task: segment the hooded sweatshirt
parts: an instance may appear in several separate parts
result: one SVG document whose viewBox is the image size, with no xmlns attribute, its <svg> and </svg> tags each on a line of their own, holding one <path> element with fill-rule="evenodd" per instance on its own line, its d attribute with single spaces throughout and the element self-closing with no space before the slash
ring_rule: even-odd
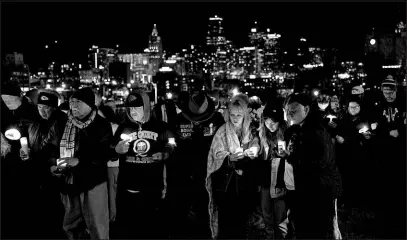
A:
<svg viewBox="0 0 407 240">
<path fill-rule="evenodd" d="M 151 109 L 149 97 L 142 91 L 138 91 L 130 94 L 126 101 L 126 107 L 129 103 L 129 97 L 135 94 L 142 97 L 143 102 L 144 114 L 143 122 L 138 122 L 131 118 L 128 107 L 126 110 L 126 118 L 124 122 L 120 124 L 115 134 L 115 142 L 116 144 L 122 140 L 120 135 L 125 134 L 131 137 L 128 153 L 119 155 L 120 167 L 120 173 L 118 183 L 120 188 L 133 191 L 161 191 L 163 188 L 163 179 L 164 163 L 162 160 L 158 161 L 153 159 L 152 155 L 159 152 L 164 153 L 172 153 L 174 145 L 169 144 L 169 138 L 174 138 L 174 135 L 170 132 L 168 127 L 165 122 L 155 120 L 150 118 L 151 114 Z"/>
</svg>

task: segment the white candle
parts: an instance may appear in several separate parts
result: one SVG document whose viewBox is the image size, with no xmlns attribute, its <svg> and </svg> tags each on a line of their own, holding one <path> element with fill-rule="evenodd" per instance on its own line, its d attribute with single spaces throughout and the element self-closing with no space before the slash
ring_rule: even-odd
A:
<svg viewBox="0 0 407 240">
<path fill-rule="evenodd" d="M 27 156 L 25 159 L 28 159 L 28 142 L 26 137 L 24 137 L 20 138 L 20 140 L 21 146 L 24 152 Z"/>
<path fill-rule="evenodd" d="M 286 146 L 286 142 L 284 141 L 279 140 L 278 143 L 278 149 L 280 149 L 285 150 Z"/>
</svg>

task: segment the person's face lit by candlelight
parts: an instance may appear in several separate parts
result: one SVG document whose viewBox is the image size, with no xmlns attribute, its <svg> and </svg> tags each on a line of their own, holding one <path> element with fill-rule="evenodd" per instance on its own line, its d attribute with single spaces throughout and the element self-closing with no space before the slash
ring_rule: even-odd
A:
<svg viewBox="0 0 407 240">
<path fill-rule="evenodd" d="M 357 115 L 358 113 L 359 115 L 360 109 L 360 105 L 356 102 L 349 102 L 348 109 L 349 114 L 353 116 Z"/>
</svg>

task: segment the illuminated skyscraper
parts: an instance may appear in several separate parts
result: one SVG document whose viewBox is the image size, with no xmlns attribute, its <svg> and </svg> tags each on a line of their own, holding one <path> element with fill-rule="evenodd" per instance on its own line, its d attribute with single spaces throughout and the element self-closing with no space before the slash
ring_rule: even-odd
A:
<svg viewBox="0 0 407 240">
<path fill-rule="evenodd" d="M 209 57 L 208 66 L 207 66 L 214 76 L 221 76 L 225 77 L 226 75 L 227 52 L 226 47 L 227 42 L 224 34 L 223 23 L 222 25 L 223 19 L 216 15 L 213 17 L 209 18 L 209 22 L 207 35 L 206 40 Z"/>
<path fill-rule="evenodd" d="M 97 72 L 100 72 L 103 79 L 107 79 L 109 75 L 109 64 L 114 62 L 118 60 L 117 56 L 118 52 L 116 49 L 106 48 L 100 48 L 97 46 L 91 46 L 93 47 L 89 49 L 88 56 L 88 61 L 89 67 L 93 70 Z"/>
<path fill-rule="evenodd" d="M 157 72 L 163 63 L 163 51 L 161 38 L 158 34 L 158 33 L 156 25 L 155 23 L 153 29 L 152 33 L 149 38 L 149 46 L 148 48 L 150 57 L 149 59 L 152 66 L 153 72 L 153 76 Z"/>
</svg>

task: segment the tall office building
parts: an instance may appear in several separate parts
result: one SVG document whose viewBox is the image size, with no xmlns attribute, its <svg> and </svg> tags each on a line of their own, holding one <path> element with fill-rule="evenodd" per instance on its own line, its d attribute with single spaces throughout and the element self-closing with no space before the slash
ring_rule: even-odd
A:
<svg viewBox="0 0 407 240">
<path fill-rule="evenodd" d="M 227 50 L 226 47 L 227 43 L 224 32 L 223 23 L 223 18 L 216 16 L 209 18 L 209 22 L 207 35 L 206 39 L 207 51 L 209 59 L 207 63 L 207 67 L 215 77 L 226 77 Z"/>
<path fill-rule="evenodd" d="M 149 38 L 149 45 L 148 49 L 149 53 L 149 60 L 152 65 L 153 72 L 153 76 L 159 70 L 163 63 L 163 50 L 161 37 L 158 34 L 157 27 L 155 23 L 153 29 L 152 33 Z"/>
</svg>

